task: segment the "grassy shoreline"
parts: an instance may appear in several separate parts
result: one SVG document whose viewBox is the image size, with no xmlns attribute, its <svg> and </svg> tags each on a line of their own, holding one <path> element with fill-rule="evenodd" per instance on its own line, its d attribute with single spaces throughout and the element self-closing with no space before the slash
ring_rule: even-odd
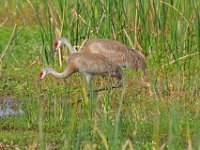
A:
<svg viewBox="0 0 200 150">
<path fill-rule="evenodd" d="M 198 0 L 184 1 L 175 0 L 170 2 L 151 0 L 144 2 L 140 0 L 112 1 L 87 0 L 83 2 L 79 0 L 74 1 L 60 0 L 51 2 L 42 0 L 36 1 L 13 1 L 12 2 L 0 1 L 0 12 L 2 16 L 0 20 L 0 57 L 8 44 L 6 54 L 0 61 L 0 104 L 4 103 L 7 96 L 20 102 L 25 113 L 21 116 L 0 118 L 0 146 L 13 148 L 18 147 L 22 149 L 26 148 L 55 149 L 198 149 L 200 145 L 200 120 L 200 102 L 200 33 L 199 4 Z M 39 86 L 35 85 L 39 72 L 43 67 L 50 66 L 61 72 L 66 67 L 64 57 L 62 67 L 60 67 L 58 59 L 54 62 L 49 59 L 53 46 L 53 40 L 60 36 L 67 37 L 78 50 L 85 39 L 100 38 L 111 38 L 138 49 L 146 55 L 149 73 L 149 77 L 144 77 L 141 71 L 134 72 L 124 69 L 124 87 L 120 89 L 98 93 L 89 100 L 86 95 L 87 86 L 83 77 L 77 74 L 63 80 L 58 80 L 49 75 Z M 95 88 L 107 85 L 109 80 L 95 77 L 93 83 Z M 8 45 L 15 24 L 17 24 L 16 32 L 10 44 Z M 61 50 L 66 57 L 65 50 Z M 4 10 L 8 10 L 7 15 Z"/>
</svg>

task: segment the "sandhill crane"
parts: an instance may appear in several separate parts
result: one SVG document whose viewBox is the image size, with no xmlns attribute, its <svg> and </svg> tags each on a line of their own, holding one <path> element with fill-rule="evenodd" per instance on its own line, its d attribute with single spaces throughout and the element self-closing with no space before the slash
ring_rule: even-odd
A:
<svg viewBox="0 0 200 150">
<path fill-rule="evenodd" d="M 72 54 L 68 57 L 67 64 L 67 68 L 61 73 L 56 72 L 54 69 L 50 68 L 44 68 L 40 73 L 40 80 L 44 78 L 47 74 L 51 74 L 58 78 L 64 78 L 68 77 L 74 73 L 77 72 L 79 72 L 85 75 L 86 79 L 88 84 L 91 85 L 91 83 L 93 75 L 97 75 L 104 76 L 114 77 L 118 79 L 118 86 L 113 86 L 110 88 L 118 88 L 123 86 L 122 77 L 122 69 L 116 64 L 111 61 L 107 58 L 102 55 L 93 53 L 84 53 L 79 52 Z M 102 89 L 93 90 L 96 92 L 102 91 L 103 90 L 107 90 L 107 88 L 100 88 Z"/>
<path fill-rule="evenodd" d="M 146 60 L 145 56 L 139 51 L 129 48 L 125 45 L 117 41 L 109 39 L 93 39 L 86 42 L 81 49 L 80 52 L 89 53 L 97 53 L 102 55 L 106 57 L 115 63 L 122 67 L 131 68 L 132 70 L 136 70 L 139 68 L 143 70 L 145 76 L 146 75 L 148 74 Z M 63 37 L 62 37 L 55 40 L 54 45 L 54 49 L 52 53 L 52 57 L 54 57 L 54 54 L 61 46 L 66 45 L 71 53 L 73 53 L 78 52 L 73 47 L 69 40 Z"/>
</svg>

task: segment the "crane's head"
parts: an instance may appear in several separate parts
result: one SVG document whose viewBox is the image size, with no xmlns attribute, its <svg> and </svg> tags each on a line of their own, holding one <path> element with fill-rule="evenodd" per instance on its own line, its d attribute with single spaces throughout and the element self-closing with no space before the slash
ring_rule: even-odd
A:
<svg viewBox="0 0 200 150">
<path fill-rule="evenodd" d="M 47 75 L 47 72 L 45 71 L 41 71 L 39 74 L 39 79 L 43 80 L 42 79 Z"/>
<path fill-rule="evenodd" d="M 38 86 L 38 85 L 43 78 L 47 75 L 47 72 L 42 70 L 39 74 L 39 78 L 36 82 L 36 86 Z"/>
<path fill-rule="evenodd" d="M 65 43 L 66 39 L 62 37 L 59 38 L 54 41 L 54 46 L 52 54 L 52 58 L 54 58 L 54 55 L 57 50 L 62 46 L 66 44 Z"/>
<path fill-rule="evenodd" d="M 54 41 L 54 49 L 56 50 L 60 47 L 62 46 L 62 40 L 60 38 Z"/>
<path fill-rule="evenodd" d="M 48 74 L 53 72 L 55 71 L 51 68 L 47 67 L 47 68 L 42 69 L 40 73 L 39 74 L 39 79 L 41 80 Z"/>
<path fill-rule="evenodd" d="M 39 84 L 41 80 L 43 80 L 46 75 L 52 72 L 53 69 L 49 68 L 45 68 L 41 70 L 39 74 L 39 78 L 36 82 L 36 86 L 37 85 Z"/>
</svg>

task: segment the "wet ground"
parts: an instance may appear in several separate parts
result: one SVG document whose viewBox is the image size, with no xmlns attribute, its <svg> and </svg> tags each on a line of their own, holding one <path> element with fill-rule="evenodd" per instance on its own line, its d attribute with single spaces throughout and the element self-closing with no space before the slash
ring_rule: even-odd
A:
<svg viewBox="0 0 200 150">
<path fill-rule="evenodd" d="M 20 104 L 19 100 L 9 97 L 2 98 L 1 96 L 0 101 L 0 119 L 5 118 L 11 116 L 23 115 L 24 111 L 23 113 L 21 102 Z"/>
</svg>

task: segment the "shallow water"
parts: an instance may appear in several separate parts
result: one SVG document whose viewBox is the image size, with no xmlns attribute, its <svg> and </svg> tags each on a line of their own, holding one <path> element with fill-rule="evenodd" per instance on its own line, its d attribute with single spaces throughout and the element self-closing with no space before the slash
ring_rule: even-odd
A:
<svg viewBox="0 0 200 150">
<path fill-rule="evenodd" d="M 16 116 L 20 115 L 19 116 L 23 115 L 24 111 L 23 113 L 22 107 L 20 102 L 15 99 L 9 98 L 11 97 L 5 97 L 7 98 L 3 98 L 0 102 L 0 119 L 5 118 L 11 116 Z"/>
</svg>

